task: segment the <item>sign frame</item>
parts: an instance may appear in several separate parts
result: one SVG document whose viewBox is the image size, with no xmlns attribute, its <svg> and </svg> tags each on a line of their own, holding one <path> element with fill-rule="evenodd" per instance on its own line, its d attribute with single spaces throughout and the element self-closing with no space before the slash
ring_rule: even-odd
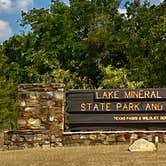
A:
<svg viewBox="0 0 166 166">
<path fill-rule="evenodd" d="M 67 93 L 67 112 L 69 115 L 69 127 L 71 131 L 75 131 L 87 130 L 85 131 L 94 130 L 116 130 L 116 125 L 123 130 L 131 130 L 135 125 L 134 129 L 140 128 L 141 124 L 142 125 L 141 129 L 147 129 L 146 126 L 151 127 L 151 126 L 155 127 L 156 126 L 159 130 L 165 126 L 166 126 L 166 88 L 151 88 L 149 89 L 113 89 L 91 90 L 69 90 Z M 95 127 L 88 127 L 93 126 Z"/>
</svg>

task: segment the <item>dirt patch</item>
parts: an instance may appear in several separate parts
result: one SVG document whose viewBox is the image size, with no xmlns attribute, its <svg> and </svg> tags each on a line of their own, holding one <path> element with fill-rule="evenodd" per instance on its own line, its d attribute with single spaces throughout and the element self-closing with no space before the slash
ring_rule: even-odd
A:
<svg viewBox="0 0 166 166">
<path fill-rule="evenodd" d="M 12 151 L 0 151 L 0 160 L 1 166 L 57 166 L 141 166 L 148 166 L 146 165 L 155 166 L 159 165 L 162 166 L 166 166 L 166 145 L 162 143 L 159 147 L 158 151 L 152 152 L 130 152 L 126 149 L 128 149 L 128 145 L 121 145 L 99 146 L 95 146 L 73 147 L 60 147 L 48 149 L 36 149 Z"/>
</svg>

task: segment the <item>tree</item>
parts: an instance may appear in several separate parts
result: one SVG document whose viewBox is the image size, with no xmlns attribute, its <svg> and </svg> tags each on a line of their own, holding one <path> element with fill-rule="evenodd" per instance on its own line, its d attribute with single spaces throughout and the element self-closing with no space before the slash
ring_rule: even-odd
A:
<svg viewBox="0 0 166 166">
<path fill-rule="evenodd" d="M 120 68 L 118 69 L 110 65 L 106 67 L 101 66 L 101 70 L 102 72 L 103 78 L 100 84 L 100 88 L 104 89 L 115 88 L 140 88 L 143 84 L 143 82 L 134 81 L 130 81 L 129 78 L 129 72 L 128 70 L 124 68 Z"/>
<path fill-rule="evenodd" d="M 5 119 L 10 121 L 8 117 L 14 118 L 17 112 L 15 108 L 15 90 L 16 84 L 22 83 L 41 82 L 64 82 L 67 88 L 81 88 L 85 89 L 92 88 L 122 88 L 129 87 L 133 88 L 140 87 L 166 87 L 166 81 L 165 73 L 166 65 L 166 58 L 165 54 L 166 50 L 166 14 L 165 10 L 166 1 L 157 6 L 150 6 L 147 1 L 143 4 L 136 0 L 132 3 L 126 5 L 127 9 L 127 15 L 118 13 L 118 5 L 121 1 L 107 0 L 71 0 L 69 6 L 58 0 L 53 0 L 50 9 L 34 9 L 22 14 L 22 26 L 31 25 L 30 33 L 13 36 L 0 47 L 0 70 L 1 74 L 0 79 L 0 89 L 2 96 L 0 94 L 0 110 L 5 118 L 1 118 L 0 123 L 5 124 Z M 7 116 L 11 113 L 12 116 Z"/>
<path fill-rule="evenodd" d="M 137 1 L 136 1 L 128 7 L 128 17 L 126 21 L 126 24 L 124 28 L 124 32 L 128 41 L 127 51 L 127 55 L 129 63 L 128 66 L 132 74 L 130 79 L 134 80 L 143 81 L 144 83 L 144 87 L 165 87 L 166 81 L 164 75 L 166 66 L 165 63 L 165 52 L 166 47 L 165 43 L 166 33 L 165 20 L 166 16 L 165 9 L 165 1 L 158 6 L 149 6 L 146 2 L 143 6 Z"/>
<path fill-rule="evenodd" d="M 6 63 L 6 58 L 2 53 L 2 47 L 0 47 L 0 116 L 0 130 L 3 129 L 9 129 L 14 128 L 16 127 L 16 123 L 15 123 L 17 118 L 16 101 L 16 91 L 15 86 L 12 80 L 6 78 L 6 72 L 8 67 Z"/>
</svg>

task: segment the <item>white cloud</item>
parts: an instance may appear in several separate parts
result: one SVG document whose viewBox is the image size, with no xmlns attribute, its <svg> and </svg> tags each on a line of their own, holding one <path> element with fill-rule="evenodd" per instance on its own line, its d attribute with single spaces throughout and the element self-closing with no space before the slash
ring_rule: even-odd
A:
<svg viewBox="0 0 166 166">
<path fill-rule="evenodd" d="M 0 0 L 0 13 L 10 13 L 22 10 L 26 11 L 33 6 L 33 1 L 35 0 Z"/>
<path fill-rule="evenodd" d="M 9 22 L 2 20 L 0 20 L 0 42 L 1 42 L 9 38 L 12 34 L 12 30 L 10 26 Z"/>
<path fill-rule="evenodd" d="M 33 0 L 17 0 L 16 3 L 16 5 L 19 10 L 23 10 L 26 11 L 31 7 L 33 6 Z"/>
<path fill-rule="evenodd" d="M 11 10 L 12 6 L 12 1 L 10 0 L 0 0 L 0 12 L 3 12 Z"/>
</svg>

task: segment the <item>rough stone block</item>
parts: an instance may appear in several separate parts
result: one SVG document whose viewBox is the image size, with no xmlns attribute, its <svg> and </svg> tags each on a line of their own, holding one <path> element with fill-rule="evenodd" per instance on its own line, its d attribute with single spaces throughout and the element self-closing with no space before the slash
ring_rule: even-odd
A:
<svg viewBox="0 0 166 166">
<path fill-rule="evenodd" d="M 140 133 L 142 132 L 138 133 L 138 138 L 145 138 L 146 136 L 146 134 L 144 133 Z"/>
<path fill-rule="evenodd" d="M 54 98 L 54 92 L 52 91 L 48 91 L 50 92 L 41 92 L 40 95 L 40 99 L 50 99 Z"/>
<path fill-rule="evenodd" d="M 17 126 L 21 128 L 26 126 L 27 124 L 26 120 L 22 119 L 18 119 L 17 124 L 19 125 Z"/>
<path fill-rule="evenodd" d="M 166 135 L 164 134 L 163 138 L 163 142 L 166 143 Z"/>
<path fill-rule="evenodd" d="M 115 134 L 111 134 L 106 136 L 106 141 L 109 142 L 115 142 L 116 141 L 115 136 Z"/>
<path fill-rule="evenodd" d="M 34 134 L 34 139 L 32 140 L 37 141 L 42 141 L 43 139 L 42 138 L 42 134 L 36 134 L 35 136 Z"/>
<path fill-rule="evenodd" d="M 62 113 L 58 113 L 55 115 L 55 119 L 58 123 L 62 123 L 64 120 L 64 115 Z M 62 124 L 61 125 L 62 127 Z"/>
<path fill-rule="evenodd" d="M 116 142 L 126 142 L 126 139 L 124 135 L 123 134 L 121 135 L 117 135 L 116 138 Z"/>
<path fill-rule="evenodd" d="M 150 135 L 147 135 L 146 138 L 149 142 L 152 142 L 153 141 L 153 137 L 151 133 Z"/>
<path fill-rule="evenodd" d="M 65 136 L 67 135 L 63 136 L 62 140 L 63 138 L 63 144 L 68 145 L 66 144 L 70 144 L 72 141 L 72 140 L 71 136 Z"/>
<path fill-rule="evenodd" d="M 26 106 L 40 106 L 40 103 L 38 99 L 31 99 L 30 98 L 26 99 L 25 103 L 26 101 Z"/>
<path fill-rule="evenodd" d="M 26 106 L 26 104 L 25 100 L 20 100 L 19 102 L 19 106 L 24 107 Z"/>
<path fill-rule="evenodd" d="M 101 133 L 102 134 L 98 134 L 97 136 L 97 140 L 101 140 L 102 141 L 106 139 L 106 135 Z"/>
<path fill-rule="evenodd" d="M 55 141 L 58 142 L 62 142 L 62 138 L 60 137 L 56 137 Z"/>
<path fill-rule="evenodd" d="M 41 120 L 40 119 L 36 119 L 30 118 L 28 121 L 28 125 L 33 129 L 39 129 L 41 125 Z"/>
<path fill-rule="evenodd" d="M 91 140 L 96 140 L 97 136 L 98 135 L 92 134 L 89 136 L 90 141 Z"/>
<path fill-rule="evenodd" d="M 85 135 L 80 135 L 80 139 L 83 140 L 83 139 L 87 139 L 87 136 Z"/>
<path fill-rule="evenodd" d="M 155 145 L 153 143 L 141 138 L 141 139 L 136 140 L 131 146 L 130 144 L 129 150 L 133 152 L 138 151 L 155 151 L 156 149 Z"/>
<path fill-rule="evenodd" d="M 131 133 L 130 139 L 137 140 L 138 138 L 138 134 L 133 133 L 132 135 Z"/>
<path fill-rule="evenodd" d="M 62 92 L 57 92 L 59 91 L 55 92 L 54 91 L 54 96 L 56 100 L 58 100 L 63 101 L 64 99 L 64 93 Z"/>
<path fill-rule="evenodd" d="M 23 136 L 17 136 L 18 138 L 17 137 L 18 142 L 24 142 L 25 140 Z"/>
<path fill-rule="evenodd" d="M 56 142 L 56 139 L 55 135 L 51 135 L 51 142 Z"/>
<path fill-rule="evenodd" d="M 36 92 L 30 92 L 28 93 L 27 94 L 28 98 L 32 99 L 33 100 L 37 100 L 39 98 L 39 94 Z"/>
<path fill-rule="evenodd" d="M 72 135 L 71 138 L 72 136 L 72 140 L 79 140 L 80 139 L 80 135 Z"/>
<path fill-rule="evenodd" d="M 164 134 L 160 134 L 156 133 L 157 134 L 154 134 L 153 138 L 153 142 L 155 142 L 155 137 L 157 136 L 158 137 L 158 141 L 161 143 L 165 142 L 164 141 Z"/>
<path fill-rule="evenodd" d="M 130 133 L 124 133 L 124 136 L 126 140 L 130 140 L 130 138 L 132 134 Z"/>
<path fill-rule="evenodd" d="M 33 135 L 24 135 L 25 141 L 30 142 L 34 141 L 33 140 Z"/>
<path fill-rule="evenodd" d="M 24 111 L 27 112 L 37 112 L 35 111 L 39 112 L 39 108 L 31 107 L 25 107 Z"/>
<path fill-rule="evenodd" d="M 83 141 L 82 145 L 85 145 L 86 146 L 91 144 L 92 142 L 90 140 L 87 140 Z"/>
<path fill-rule="evenodd" d="M 49 107 L 49 112 L 60 113 L 62 113 L 62 107 Z"/>
<path fill-rule="evenodd" d="M 16 138 L 18 138 L 16 134 L 13 134 L 11 138 L 12 143 L 13 142 L 17 142 L 18 139 Z"/>
</svg>

